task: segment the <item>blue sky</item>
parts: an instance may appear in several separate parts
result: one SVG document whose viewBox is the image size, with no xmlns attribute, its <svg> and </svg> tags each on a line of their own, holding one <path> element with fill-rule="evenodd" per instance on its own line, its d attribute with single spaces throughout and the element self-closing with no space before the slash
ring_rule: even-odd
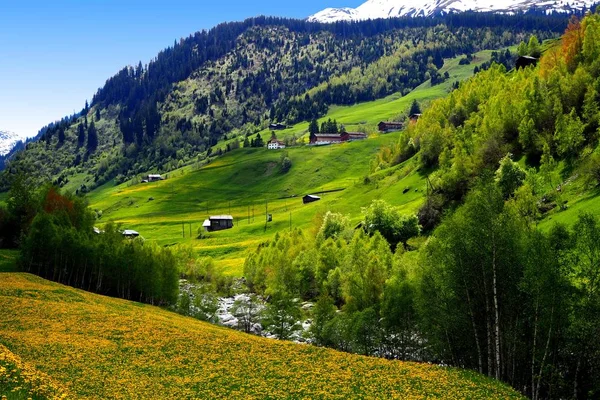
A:
<svg viewBox="0 0 600 400">
<path fill-rule="evenodd" d="M 106 80 L 124 66 L 137 64 L 140 60 L 145 64 L 162 49 L 173 44 L 174 40 L 225 21 L 235 21 L 258 15 L 272 15 L 299 18 L 304 18 L 326 7 L 356 6 L 364 2 L 360 0 L 253 0 L 184 1 L 180 0 L 163 1 L 151 0 L 0 0 L 0 130 L 9 130 L 24 136 L 33 136 L 44 125 L 81 109 L 85 103 Z"/>
</svg>

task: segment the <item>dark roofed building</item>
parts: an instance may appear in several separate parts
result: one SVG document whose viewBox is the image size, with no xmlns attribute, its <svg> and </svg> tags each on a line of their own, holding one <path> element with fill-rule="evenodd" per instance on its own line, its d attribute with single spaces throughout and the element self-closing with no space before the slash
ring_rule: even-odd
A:
<svg viewBox="0 0 600 400">
<path fill-rule="evenodd" d="M 366 139 L 367 135 L 361 132 L 343 132 L 341 133 L 316 133 L 312 138 L 310 143 L 314 145 L 324 145 L 328 144 L 339 143 L 347 141 L 359 140 Z"/>
<path fill-rule="evenodd" d="M 343 134 L 343 141 L 347 140 L 351 141 L 356 140 L 362 140 L 367 138 L 367 136 L 365 133 L 361 132 L 346 132 Z M 345 136 L 348 139 L 344 139 Z"/>
<path fill-rule="evenodd" d="M 536 66 L 538 62 L 538 58 L 533 57 L 529 56 L 521 56 L 517 59 L 516 64 L 516 69 L 520 69 L 525 68 L 529 66 Z"/>
<path fill-rule="evenodd" d="M 378 124 L 378 128 L 380 132 L 386 133 L 396 131 L 402 130 L 404 125 L 403 123 L 399 122 L 383 122 L 383 121 Z"/>
<path fill-rule="evenodd" d="M 278 123 L 272 123 L 269 125 L 269 129 L 274 130 L 282 130 L 287 128 L 288 127 L 284 124 Z"/>
<path fill-rule="evenodd" d="M 209 232 L 222 230 L 229 229 L 233 228 L 233 217 L 230 215 L 221 215 L 217 216 L 210 216 L 209 219 L 205 220 L 203 224 L 205 231 Z"/>
<path fill-rule="evenodd" d="M 303 198 L 303 203 L 306 204 L 311 203 L 317 201 L 319 201 L 321 198 L 319 196 L 311 195 L 305 195 Z"/>
<path fill-rule="evenodd" d="M 340 133 L 316 133 L 313 137 L 310 144 L 321 145 L 336 143 L 339 143 L 343 141 Z"/>
<path fill-rule="evenodd" d="M 416 114 L 412 114 L 409 116 L 409 120 L 412 122 L 417 122 L 419 118 L 420 118 L 422 114 L 418 113 L 414 113 Z"/>
</svg>

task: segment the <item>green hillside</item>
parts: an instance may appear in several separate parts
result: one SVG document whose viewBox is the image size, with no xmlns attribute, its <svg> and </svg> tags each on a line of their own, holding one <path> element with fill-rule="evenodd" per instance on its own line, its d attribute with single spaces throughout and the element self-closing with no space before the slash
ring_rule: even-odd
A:
<svg viewBox="0 0 600 400">
<path fill-rule="evenodd" d="M 389 146 L 398 141 L 400 133 L 383 134 L 371 133 L 369 140 L 322 147 L 298 146 L 276 151 L 264 149 L 237 149 L 200 168 L 195 163 L 171 172 L 167 180 L 146 184 L 128 182 L 115 186 L 112 181 L 89 193 L 90 207 L 103 213 L 99 224 L 111 221 L 122 223 L 124 228 L 137 230 L 146 239 L 165 245 L 183 244 L 192 246 L 201 256 L 213 257 L 229 274 L 240 275 L 246 251 L 254 248 L 262 241 L 270 239 L 275 232 L 292 226 L 304 229 L 312 226 L 316 216 L 332 211 L 349 214 L 354 222 L 358 223 L 361 217 L 361 209 L 375 199 L 383 199 L 400 207 L 403 212 L 414 213 L 422 203 L 426 189 L 425 174 L 417 169 L 414 160 L 380 173 L 372 174 L 371 165 L 381 146 Z M 417 100 L 423 104 L 447 94 L 454 82 L 463 80 L 472 75 L 474 67 L 490 60 L 491 51 L 483 51 L 475 54 L 472 64 L 459 65 L 460 56 L 446 61 L 442 72 L 449 72 L 449 78 L 441 84 L 432 86 L 428 81 L 404 97 L 398 94 L 378 100 L 345 107 L 333 107 L 325 118 L 335 119 L 350 129 L 362 129 L 368 132 L 375 132 L 377 122 L 397 119 L 406 113 L 413 101 Z M 196 239 L 202 223 L 208 215 L 232 214 L 235 219 L 235 228 L 229 231 L 216 232 L 201 240 Z M 308 123 L 302 123 L 276 133 L 280 139 L 287 137 L 307 137 Z M 307 205 L 302 204 L 301 195 L 323 192 L 322 201 Z M 281 154 L 288 154 L 293 166 L 286 175 L 280 171 Z M 273 221 L 266 225 L 266 212 L 273 215 Z M 265 130 L 261 134 L 267 138 L 271 131 Z"/>
<path fill-rule="evenodd" d="M 475 373 L 451 368 L 357 356 L 316 347 L 271 340 L 245 334 L 208 324 L 154 307 L 100 296 L 46 281 L 28 274 L 0 273 L 0 394 L 13 398 L 11 380 L 23 367 L 30 378 L 30 390 L 17 389 L 26 395 L 41 392 L 48 397 L 89 399 L 114 398 L 225 398 L 229 399 L 302 398 L 336 399 L 359 398 L 426 398 L 517 399 L 522 397 L 505 385 Z M 3 364 L 11 366 L 11 370 L 3 369 Z M 47 378 L 41 383 L 39 376 Z"/>
<path fill-rule="evenodd" d="M 186 244 L 197 250 L 199 255 L 212 257 L 228 268 L 228 273 L 240 275 L 246 250 L 269 238 L 276 232 L 291 227 L 308 228 L 317 217 L 329 210 L 348 213 L 358 222 L 361 208 L 377 197 L 399 205 L 407 212 L 415 212 L 421 203 L 425 188 L 424 177 L 415 170 L 411 162 L 386 172 L 386 176 L 377 177 L 371 183 L 365 183 L 363 178 L 370 174 L 370 164 L 380 146 L 392 143 L 399 135 L 391 134 L 371 138 L 364 141 L 320 147 L 303 146 L 286 150 L 293 165 L 288 174 L 281 173 L 279 163 L 282 152 L 263 149 L 240 149 L 227 154 L 213 163 L 199 169 L 187 167 L 169 174 L 165 181 L 143 184 L 113 186 L 109 184 L 89 194 L 91 207 L 102 211 L 101 224 L 109 220 L 122 223 L 124 228 L 138 230 L 144 238 L 157 241 L 161 245 Z M 206 239 L 196 239 L 198 230 L 206 217 L 228 213 L 234 216 L 236 226 L 232 230 L 210 233 Z M 301 195 L 321 192 L 322 201 L 306 205 L 302 204 Z M 274 217 L 272 222 L 265 224 L 267 210 Z M 404 188 L 410 188 L 409 193 L 403 194 Z"/>
</svg>

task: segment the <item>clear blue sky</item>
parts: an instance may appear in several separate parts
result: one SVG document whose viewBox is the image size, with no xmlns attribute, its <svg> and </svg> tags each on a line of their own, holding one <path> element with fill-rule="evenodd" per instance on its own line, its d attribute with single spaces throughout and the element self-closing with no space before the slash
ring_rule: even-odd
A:
<svg viewBox="0 0 600 400">
<path fill-rule="evenodd" d="M 126 65 L 134 65 L 140 60 L 145 64 L 162 49 L 173 44 L 175 40 L 200 30 L 209 28 L 221 22 L 242 20 L 250 16 L 265 15 L 304 18 L 326 7 L 356 6 L 364 2 L 360 0 L 198 0 L 144 0 L 0 0 L 0 130 L 9 130 L 24 136 L 33 136 L 44 125 L 81 109 L 86 99 L 91 99 L 96 90 L 111 76 Z"/>
</svg>

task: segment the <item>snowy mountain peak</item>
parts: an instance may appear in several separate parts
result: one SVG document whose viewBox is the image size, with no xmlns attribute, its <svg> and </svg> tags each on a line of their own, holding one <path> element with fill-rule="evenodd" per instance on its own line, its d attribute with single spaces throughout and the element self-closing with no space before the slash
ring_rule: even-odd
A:
<svg viewBox="0 0 600 400">
<path fill-rule="evenodd" d="M 406 0 L 369 0 L 356 8 L 328 8 L 309 17 L 308 20 L 312 22 L 322 22 L 327 23 L 341 21 L 356 21 L 381 18 L 431 16 L 435 15 L 469 11 L 484 12 L 514 13 L 534 9 L 549 13 L 568 13 L 579 12 L 592 7 L 598 0 L 494 0 Z"/>
<path fill-rule="evenodd" d="M 12 150 L 16 143 L 22 139 L 18 135 L 12 132 L 4 131 L 0 131 L 0 156 L 3 156 L 7 154 Z"/>
</svg>

